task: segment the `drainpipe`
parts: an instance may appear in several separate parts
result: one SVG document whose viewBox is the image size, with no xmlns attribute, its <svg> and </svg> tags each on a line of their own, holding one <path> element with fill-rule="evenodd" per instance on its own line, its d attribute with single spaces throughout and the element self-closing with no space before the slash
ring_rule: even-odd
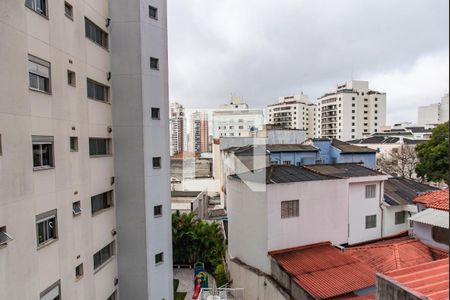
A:
<svg viewBox="0 0 450 300">
<path fill-rule="evenodd" d="M 384 237 L 384 209 L 382 204 L 383 202 L 384 195 L 382 195 L 382 189 L 383 181 L 380 181 L 379 196 L 380 202 L 379 200 L 379 205 L 381 212 L 381 238 Z"/>
</svg>

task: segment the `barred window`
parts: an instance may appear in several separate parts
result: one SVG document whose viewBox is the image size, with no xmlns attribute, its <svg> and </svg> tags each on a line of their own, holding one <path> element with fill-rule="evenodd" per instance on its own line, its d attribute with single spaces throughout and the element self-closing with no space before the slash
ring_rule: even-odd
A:
<svg viewBox="0 0 450 300">
<path fill-rule="evenodd" d="M 365 188 L 365 197 L 366 199 L 375 198 L 376 196 L 376 185 L 367 185 Z"/>
<path fill-rule="evenodd" d="M 403 224 L 406 223 L 406 212 L 404 211 L 400 211 L 402 212 L 396 212 L 395 215 L 395 225 Z"/>
<path fill-rule="evenodd" d="M 290 201 L 285 201 L 281 202 L 281 218 L 284 219 L 288 218 L 299 217 L 299 200 L 294 200 Z"/>
<path fill-rule="evenodd" d="M 377 217 L 376 215 L 372 215 L 370 216 L 366 216 L 366 229 L 376 228 L 377 226 Z"/>
</svg>

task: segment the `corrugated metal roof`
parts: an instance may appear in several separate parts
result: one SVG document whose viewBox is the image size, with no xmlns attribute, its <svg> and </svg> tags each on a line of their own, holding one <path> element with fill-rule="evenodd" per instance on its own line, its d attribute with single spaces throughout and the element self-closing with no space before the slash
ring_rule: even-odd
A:
<svg viewBox="0 0 450 300">
<path fill-rule="evenodd" d="M 332 146 L 340 150 L 343 154 L 347 154 L 366 153 L 375 153 L 378 152 L 374 149 L 369 148 L 364 146 L 356 146 L 336 139 L 332 139 Z"/>
<path fill-rule="evenodd" d="M 425 224 L 436 226 L 442 228 L 449 229 L 449 215 L 448 211 L 439 210 L 431 208 L 428 208 L 428 209 L 416 214 L 410 218 L 409 219 L 409 220 L 420 223 Z"/>
<path fill-rule="evenodd" d="M 310 165 L 304 167 L 312 171 L 323 175 L 339 177 L 340 178 L 360 177 L 373 176 L 379 176 L 383 174 L 374 170 L 367 168 L 360 164 L 354 163 L 341 163 L 343 164 L 320 165 Z"/>
<path fill-rule="evenodd" d="M 376 285 L 375 284 L 375 271 L 365 264 L 337 249 L 328 242 L 272 252 L 269 253 L 281 267 L 293 278 L 296 283 L 316 299 L 325 299 L 347 294 Z"/>
<path fill-rule="evenodd" d="M 366 263 L 378 272 L 384 273 L 398 269 L 416 265 L 441 259 L 448 256 L 448 253 L 433 249 L 416 239 L 413 239 L 409 237 L 401 237 L 363 245 L 344 249 L 346 253 L 359 260 Z"/>
<path fill-rule="evenodd" d="M 449 299 L 449 258 L 402 269 L 387 273 L 386 276 L 387 276 L 395 280 L 394 282 L 400 287 L 414 291 L 417 296 L 421 296 L 427 299 L 434 300 Z"/>
<path fill-rule="evenodd" d="M 437 188 L 414 181 L 403 178 L 390 178 L 384 182 L 384 195 L 385 201 L 390 205 L 398 205 L 413 204 L 414 199 L 417 197 L 418 193 L 421 193 L 429 191 L 437 190 Z"/>
<path fill-rule="evenodd" d="M 424 193 L 417 196 L 414 202 L 423 204 L 428 208 L 432 208 L 436 209 L 449 211 L 449 191 L 450 190 L 446 189 L 445 190 L 433 191 Z"/>
</svg>

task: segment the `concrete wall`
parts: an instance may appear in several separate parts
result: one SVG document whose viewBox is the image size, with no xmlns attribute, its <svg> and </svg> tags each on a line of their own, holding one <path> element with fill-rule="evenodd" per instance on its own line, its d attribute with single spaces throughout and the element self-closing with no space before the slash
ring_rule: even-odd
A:
<svg viewBox="0 0 450 300">
<path fill-rule="evenodd" d="M 167 33 L 166 0 L 154 0 L 150 2 L 142 0 L 132 0 L 128 1 L 114 0 L 111 3 L 111 25 L 112 39 L 111 46 L 113 91 L 116 99 L 113 107 L 117 174 L 117 193 L 121 199 L 117 207 L 120 298 L 131 299 L 173 299 L 172 282 L 171 218 L 170 195 L 169 127 Z M 148 17 L 148 4 L 158 8 L 158 21 Z M 159 70 L 150 70 L 150 57 L 159 58 Z M 160 120 L 152 120 L 150 111 L 153 107 L 160 109 Z M 152 165 L 152 157 L 161 157 L 162 168 L 154 169 Z M 163 205 L 163 216 L 155 218 L 153 208 L 157 205 Z M 158 252 L 164 254 L 164 263 L 155 264 L 155 256 Z"/>
<path fill-rule="evenodd" d="M 336 245 L 347 243 L 348 219 L 348 200 L 347 198 L 348 188 L 346 180 L 338 180 L 316 181 L 279 184 L 272 184 L 267 186 L 268 192 L 267 202 L 268 222 L 268 250 L 272 251 L 316 243 L 326 241 L 330 241 Z M 300 216 L 295 218 L 281 219 L 281 201 L 300 200 Z M 241 200 L 247 202 L 248 197 Z"/>
<path fill-rule="evenodd" d="M 257 299 L 262 300 L 291 300 L 292 298 L 278 284 L 275 280 L 268 275 L 237 260 L 231 260 L 229 266 L 230 276 L 233 281 L 233 288 L 244 288 L 244 300 L 253 300 Z"/>
<path fill-rule="evenodd" d="M 392 206 L 384 208 L 383 231 L 383 236 L 391 236 L 411 229 L 409 220 L 407 219 L 417 212 L 417 207 L 414 205 L 400 205 L 398 206 Z M 405 223 L 401 224 L 395 224 L 395 213 L 405 211 L 406 213 L 406 218 Z"/>
<path fill-rule="evenodd" d="M 391 299 L 402 300 L 425 300 L 429 298 L 418 294 L 414 291 L 405 287 L 405 288 L 399 286 L 393 279 L 381 274 L 377 274 L 377 300 Z"/>
</svg>

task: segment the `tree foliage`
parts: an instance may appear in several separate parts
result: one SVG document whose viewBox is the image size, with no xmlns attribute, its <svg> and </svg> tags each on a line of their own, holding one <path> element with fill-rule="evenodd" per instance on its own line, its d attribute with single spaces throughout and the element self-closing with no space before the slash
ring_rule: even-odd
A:
<svg viewBox="0 0 450 300">
<path fill-rule="evenodd" d="M 213 273 L 218 265 L 222 264 L 225 254 L 225 242 L 221 227 L 217 222 L 207 222 L 197 219 L 194 213 L 182 214 L 178 211 L 172 215 L 173 256 L 174 264 L 192 265 L 200 261 L 204 263 L 208 272 Z"/>
<path fill-rule="evenodd" d="M 415 177 L 415 170 L 418 163 L 418 157 L 414 146 L 408 145 L 402 145 L 401 147 L 392 149 L 391 151 L 380 156 L 377 164 L 380 169 L 388 174 L 402 177 L 412 179 Z"/>
<path fill-rule="evenodd" d="M 416 174 L 427 181 L 436 182 L 443 182 L 449 183 L 449 126 L 448 128 L 449 122 L 439 125 L 434 129 L 430 140 L 417 146 L 416 150 L 420 161 L 416 168 Z"/>
</svg>

